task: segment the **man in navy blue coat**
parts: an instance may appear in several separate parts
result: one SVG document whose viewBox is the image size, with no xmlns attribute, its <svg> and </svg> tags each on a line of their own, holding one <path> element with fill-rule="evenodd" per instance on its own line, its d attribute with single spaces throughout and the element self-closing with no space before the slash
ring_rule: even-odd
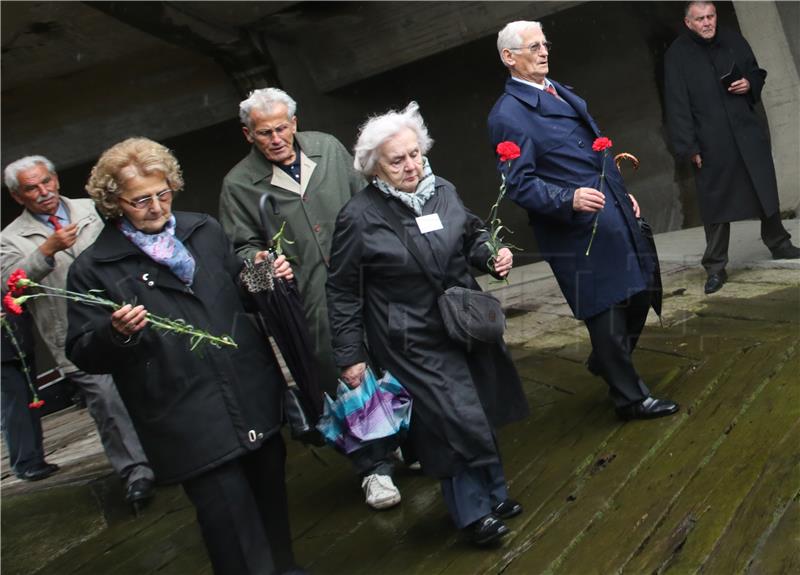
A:
<svg viewBox="0 0 800 575">
<path fill-rule="evenodd" d="M 638 226 L 639 208 L 634 198 L 628 194 L 611 154 L 593 151 L 592 146 L 600 131 L 588 112 L 586 103 L 566 87 L 548 79 L 550 46 L 538 22 L 519 21 L 508 24 L 498 35 L 498 49 L 502 61 L 511 73 L 503 93 L 489 115 L 489 134 L 493 146 L 506 140 L 520 146 L 521 156 L 507 164 L 503 161 L 498 167 L 507 175 L 507 196 L 527 211 L 542 255 L 550 265 L 562 291 L 576 318 L 585 321 L 594 349 L 586 364 L 591 373 L 602 376 L 608 385 L 618 415 L 624 419 L 659 417 L 676 413 L 679 407 L 672 401 L 653 398 L 633 366 L 631 355 L 645 322 L 650 305 L 650 291 L 656 260 Z M 597 231 L 587 256 L 594 220 L 598 218 Z M 600 176 L 605 160 L 605 182 L 600 190 Z"/>
</svg>

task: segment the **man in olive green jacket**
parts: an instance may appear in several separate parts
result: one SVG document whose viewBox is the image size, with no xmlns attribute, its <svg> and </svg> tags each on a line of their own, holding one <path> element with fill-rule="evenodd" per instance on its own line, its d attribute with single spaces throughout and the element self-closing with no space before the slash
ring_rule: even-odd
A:
<svg viewBox="0 0 800 575">
<path fill-rule="evenodd" d="M 251 259 L 256 252 L 266 248 L 266 240 L 259 213 L 259 201 L 266 192 L 273 196 L 277 210 L 268 209 L 270 233 L 274 235 L 284 226 L 283 252 L 290 259 L 313 341 L 313 351 L 320 370 L 321 388 L 335 398 L 339 371 L 334 362 L 330 339 L 325 288 L 332 237 L 338 212 L 351 196 L 365 187 L 366 181 L 354 170 L 352 156 L 334 136 L 318 132 L 297 132 L 296 101 L 282 90 L 268 88 L 253 91 L 240 105 L 240 118 L 244 135 L 253 148 L 224 178 L 220 200 L 220 220 L 240 256 Z M 362 485 L 369 505 L 380 510 L 400 503 L 400 493 L 391 481 L 392 466 L 384 442 L 356 451 L 352 460 L 356 469 L 364 478 Z"/>
</svg>

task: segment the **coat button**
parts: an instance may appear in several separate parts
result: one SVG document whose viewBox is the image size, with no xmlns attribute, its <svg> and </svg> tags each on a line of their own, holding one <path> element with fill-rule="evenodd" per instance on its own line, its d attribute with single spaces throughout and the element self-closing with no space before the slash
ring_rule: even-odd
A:
<svg viewBox="0 0 800 575">
<path fill-rule="evenodd" d="M 578 143 L 578 146 L 582 148 L 584 147 L 584 143 L 583 140 L 579 139 L 577 143 Z"/>
<path fill-rule="evenodd" d="M 263 439 L 264 435 L 262 432 L 260 432 L 257 434 L 257 438 L 259 439 Z"/>
<path fill-rule="evenodd" d="M 319 233 L 321 231 L 321 227 L 319 224 L 315 224 L 317 225 L 314 225 L 313 230 L 317 233 Z"/>
<path fill-rule="evenodd" d="M 153 287 L 155 285 L 154 280 L 153 282 L 152 280 L 147 282 L 148 287 Z"/>
</svg>

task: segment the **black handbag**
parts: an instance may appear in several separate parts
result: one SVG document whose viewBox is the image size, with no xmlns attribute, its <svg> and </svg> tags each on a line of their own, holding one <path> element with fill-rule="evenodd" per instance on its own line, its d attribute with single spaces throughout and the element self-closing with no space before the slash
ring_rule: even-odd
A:
<svg viewBox="0 0 800 575">
<path fill-rule="evenodd" d="M 495 296 L 482 291 L 460 286 L 452 286 L 444 290 L 432 275 L 412 239 L 406 238 L 398 217 L 388 204 L 385 197 L 372 186 L 370 190 L 373 203 L 385 217 L 397 236 L 416 261 L 426 277 L 438 293 L 437 302 L 446 332 L 450 338 L 468 351 L 472 351 L 475 347 L 500 341 L 505 329 L 506 319 L 500 302 Z"/>
</svg>

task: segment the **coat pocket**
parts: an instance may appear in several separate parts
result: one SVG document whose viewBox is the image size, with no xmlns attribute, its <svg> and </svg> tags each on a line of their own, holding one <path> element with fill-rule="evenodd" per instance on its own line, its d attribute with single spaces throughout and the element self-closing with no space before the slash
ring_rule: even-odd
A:
<svg viewBox="0 0 800 575">
<path fill-rule="evenodd" d="M 390 303 L 388 310 L 388 337 L 389 341 L 395 349 L 399 349 L 406 350 L 408 343 L 409 317 L 406 305 Z"/>
</svg>

